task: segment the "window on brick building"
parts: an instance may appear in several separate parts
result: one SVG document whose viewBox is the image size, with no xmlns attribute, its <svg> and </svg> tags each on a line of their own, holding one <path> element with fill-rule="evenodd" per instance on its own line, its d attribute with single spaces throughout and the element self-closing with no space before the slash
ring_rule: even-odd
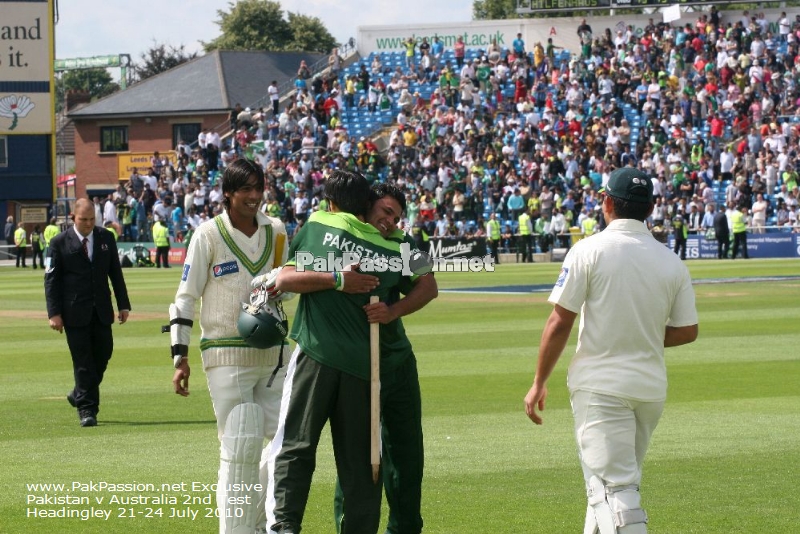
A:
<svg viewBox="0 0 800 534">
<path fill-rule="evenodd" d="M 180 142 L 190 146 L 192 149 L 197 148 L 196 143 L 201 130 L 201 123 L 185 123 L 183 124 L 173 124 L 172 143 L 172 147 L 177 147 Z"/>
<path fill-rule="evenodd" d="M 100 152 L 124 152 L 129 150 L 128 145 L 128 126 L 108 126 L 106 127 L 101 127 L 101 131 Z"/>
</svg>

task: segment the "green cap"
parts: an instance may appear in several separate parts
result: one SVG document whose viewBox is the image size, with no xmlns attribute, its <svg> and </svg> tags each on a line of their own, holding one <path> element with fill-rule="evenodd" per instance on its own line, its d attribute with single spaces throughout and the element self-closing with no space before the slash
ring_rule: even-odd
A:
<svg viewBox="0 0 800 534">
<path fill-rule="evenodd" d="M 613 171 L 603 191 L 607 195 L 631 202 L 642 203 L 651 203 L 653 200 L 653 184 L 651 179 L 643 171 L 629 167 L 625 167 Z"/>
</svg>

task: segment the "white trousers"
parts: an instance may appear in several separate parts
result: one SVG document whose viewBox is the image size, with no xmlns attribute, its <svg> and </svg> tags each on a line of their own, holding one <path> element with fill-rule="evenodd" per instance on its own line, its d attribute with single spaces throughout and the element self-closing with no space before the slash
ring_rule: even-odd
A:
<svg viewBox="0 0 800 534">
<path fill-rule="evenodd" d="M 208 386 L 218 427 L 218 436 L 221 441 L 227 418 L 235 406 L 245 403 L 256 403 L 263 409 L 265 436 L 264 445 L 259 466 L 259 479 L 262 489 L 257 502 L 251 503 L 255 508 L 255 523 L 257 528 L 266 531 L 266 514 L 265 503 L 268 481 L 267 458 L 268 444 L 276 432 L 286 370 L 285 363 L 274 377 L 271 385 L 267 387 L 275 367 L 271 366 L 246 367 L 242 366 L 223 366 L 206 369 Z M 220 515 L 220 533 L 229 534 L 225 524 L 227 493 L 218 491 L 217 504 Z M 223 488 L 227 483 L 227 470 L 221 461 L 220 465 L 218 485 Z"/>
<path fill-rule="evenodd" d="M 576 438 L 581 464 L 588 490 L 588 481 L 593 476 L 599 477 L 606 487 L 639 485 L 641 480 L 642 466 L 651 438 L 663 411 L 664 401 L 652 402 L 633 401 L 612 396 L 580 390 L 571 392 L 571 402 Z"/>
<path fill-rule="evenodd" d="M 208 386 L 218 427 L 218 438 L 222 436 L 227 418 L 234 406 L 244 403 L 254 403 L 260 405 L 265 415 L 265 423 L 266 441 L 271 440 L 276 430 L 286 368 L 285 363 L 275 377 L 271 386 L 267 386 L 275 367 L 271 366 L 246 367 L 242 366 L 222 366 L 206 369 Z"/>
</svg>

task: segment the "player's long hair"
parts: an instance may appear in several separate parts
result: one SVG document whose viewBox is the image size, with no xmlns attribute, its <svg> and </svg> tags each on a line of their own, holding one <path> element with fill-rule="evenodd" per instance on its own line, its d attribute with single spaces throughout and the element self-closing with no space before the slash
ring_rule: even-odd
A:
<svg viewBox="0 0 800 534">
<path fill-rule="evenodd" d="M 225 168 L 222 178 L 223 205 L 227 211 L 230 207 L 230 201 L 227 194 L 232 194 L 243 187 L 247 185 L 253 175 L 257 178 L 256 188 L 263 192 L 265 185 L 264 174 L 262 168 L 257 164 L 252 161 L 245 159 L 237 159 Z"/>
<path fill-rule="evenodd" d="M 366 217 L 369 208 L 370 188 L 368 181 L 359 173 L 343 170 L 336 170 L 325 180 L 324 197 L 330 201 L 339 211 L 358 216 Z"/>
</svg>

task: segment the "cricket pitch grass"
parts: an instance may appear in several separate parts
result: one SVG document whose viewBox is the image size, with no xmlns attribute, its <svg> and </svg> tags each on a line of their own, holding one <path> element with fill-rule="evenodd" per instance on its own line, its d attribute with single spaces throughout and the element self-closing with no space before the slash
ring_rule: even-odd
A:
<svg viewBox="0 0 800 534">
<path fill-rule="evenodd" d="M 182 398 L 172 393 L 169 336 L 160 334 L 182 270 L 127 269 L 125 273 L 133 308 L 128 324 L 114 326 L 115 350 L 101 390 L 102 402 L 98 428 L 80 428 L 75 411 L 64 400 L 73 380 L 66 338 L 48 328 L 41 271 L 0 268 L 0 328 L 2 371 L 0 375 L 0 450 L 5 474 L 0 489 L 0 533 L 216 532 L 214 490 L 218 465 L 216 427 L 198 352 L 199 326 L 193 330 L 191 396 Z M 535 427 L 524 414 L 523 398 L 531 384 L 541 332 L 550 309 L 546 293 L 446 292 L 471 287 L 554 284 L 559 264 L 500 265 L 494 273 L 438 273 L 439 299 L 404 321 L 417 356 L 422 390 L 426 455 L 423 494 L 424 531 L 429 534 L 489 534 L 574 533 L 582 530 L 586 501 L 573 437 L 565 375 L 577 336 L 577 326 L 551 380 L 543 427 Z M 800 261 L 796 260 L 689 261 L 693 279 L 717 282 L 695 285 L 701 330 L 696 343 L 666 351 L 669 380 L 668 402 L 645 463 L 642 494 L 652 533 L 796 533 L 800 525 L 800 289 Z M 318 450 L 318 462 L 303 528 L 310 534 L 333 533 L 332 500 L 335 472 L 327 430 Z M 291 318 L 297 303 L 286 306 Z M 776 277 L 768 282 L 751 277 Z"/>
</svg>

